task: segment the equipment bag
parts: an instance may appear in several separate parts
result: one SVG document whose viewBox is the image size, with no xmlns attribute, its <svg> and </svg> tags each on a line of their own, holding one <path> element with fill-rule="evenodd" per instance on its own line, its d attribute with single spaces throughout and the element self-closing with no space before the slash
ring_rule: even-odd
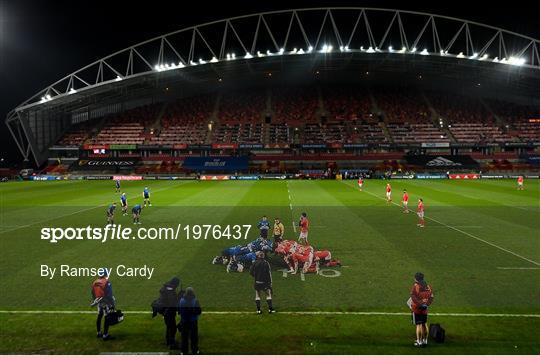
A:
<svg viewBox="0 0 540 356">
<path fill-rule="evenodd" d="M 442 325 L 438 324 L 430 324 L 429 333 L 429 335 L 435 342 L 439 343 L 443 343 L 445 340 L 445 329 L 440 326 Z"/>
<path fill-rule="evenodd" d="M 113 311 L 109 313 L 105 316 L 105 318 L 109 325 L 115 325 L 123 321 L 124 317 L 124 315 L 121 310 L 116 310 L 118 311 Z"/>
</svg>

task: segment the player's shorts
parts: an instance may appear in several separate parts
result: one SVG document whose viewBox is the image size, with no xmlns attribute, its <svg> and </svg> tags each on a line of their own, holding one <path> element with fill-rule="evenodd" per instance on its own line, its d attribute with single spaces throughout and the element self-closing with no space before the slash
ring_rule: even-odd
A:
<svg viewBox="0 0 540 356">
<path fill-rule="evenodd" d="M 303 239 L 307 241 L 308 237 L 308 233 L 307 231 L 305 232 L 300 232 L 299 239 Z"/>
<path fill-rule="evenodd" d="M 386 197 L 389 198 L 391 197 L 391 192 L 386 192 Z"/>
<path fill-rule="evenodd" d="M 255 282 L 254 285 L 254 289 L 257 291 L 265 291 L 269 290 L 272 291 L 272 287 L 271 283 L 263 283 Z"/>
<path fill-rule="evenodd" d="M 121 204 L 122 207 L 127 207 L 127 202 L 124 203 L 123 201 Z"/>
<path fill-rule="evenodd" d="M 518 186 L 523 186 L 523 182 L 518 182 Z"/>
<path fill-rule="evenodd" d="M 149 195 L 144 195 L 144 199 L 149 199 Z"/>
<path fill-rule="evenodd" d="M 266 239 L 268 235 L 268 229 L 260 229 L 260 236 Z"/>
<path fill-rule="evenodd" d="M 422 219 L 424 218 L 424 212 L 423 211 L 421 212 L 417 212 L 418 217 Z"/>
<path fill-rule="evenodd" d="M 427 321 L 427 314 L 418 314 L 413 312 L 412 315 L 412 321 L 414 325 L 416 325 L 425 324 Z"/>
<path fill-rule="evenodd" d="M 403 201 L 403 205 L 405 206 L 408 206 L 408 201 Z"/>
<path fill-rule="evenodd" d="M 358 185 L 361 189 L 363 186 L 363 184 L 358 184 Z"/>
</svg>

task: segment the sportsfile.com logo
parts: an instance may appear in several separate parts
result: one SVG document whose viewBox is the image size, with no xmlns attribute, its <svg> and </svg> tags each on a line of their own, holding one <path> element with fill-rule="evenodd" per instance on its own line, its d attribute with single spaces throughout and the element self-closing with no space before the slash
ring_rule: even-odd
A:
<svg viewBox="0 0 540 356">
<path fill-rule="evenodd" d="M 112 240 L 128 241 L 131 240 L 176 240 L 180 239 L 193 240 L 218 240 L 222 239 L 233 240 L 247 239 L 252 225 L 213 225 L 209 224 L 199 225 L 185 225 L 179 224 L 175 227 L 152 227 L 148 228 L 140 227 L 136 229 L 120 225 L 108 225 L 104 227 L 69 227 L 65 228 L 55 227 L 45 227 L 41 229 L 41 240 L 45 240 L 51 243 L 57 243 L 62 240 L 71 241 L 84 240 L 97 241 L 103 243 Z"/>
</svg>

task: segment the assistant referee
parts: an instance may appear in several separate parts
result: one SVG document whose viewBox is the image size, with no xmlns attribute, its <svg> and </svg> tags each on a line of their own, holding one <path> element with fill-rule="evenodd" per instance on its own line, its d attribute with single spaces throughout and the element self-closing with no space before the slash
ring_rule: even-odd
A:
<svg viewBox="0 0 540 356">
<path fill-rule="evenodd" d="M 257 259 L 253 264 L 250 269 L 250 273 L 254 278 L 255 300 L 256 305 L 257 309 L 257 314 L 262 314 L 261 307 L 261 292 L 264 292 L 266 295 L 266 300 L 268 305 L 268 309 L 269 313 L 274 313 L 275 311 L 272 304 L 272 281 L 271 268 L 269 263 L 263 258 L 265 257 L 264 252 L 260 251 L 256 252 Z"/>
</svg>

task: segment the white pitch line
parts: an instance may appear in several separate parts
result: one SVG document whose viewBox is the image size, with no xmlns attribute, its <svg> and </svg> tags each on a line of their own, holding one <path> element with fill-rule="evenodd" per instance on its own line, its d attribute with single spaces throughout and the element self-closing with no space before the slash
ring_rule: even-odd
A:
<svg viewBox="0 0 540 356">
<path fill-rule="evenodd" d="M 15 228 L 6 230 L 2 230 L 1 229 L 0 234 L 2 234 L 31 226 L 47 222 L 69 216 L 95 209 L 107 206 L 110 203 L 106 203 L 100 205 L 83 209 L 72 212 L 67 214 L 55 216 L 55 217 L 42 220 L 34 222 L 29 224 L 23 225 L 21 225 Z M 174 186 L 171 186 L 153 191 L 154 192 L 158 192 L 173 188 Z"/>
<path fill-rule="evenodd" d="M 387 316 L 408 316 L 412 314 L 409 312 L 381 312 L 375 311 L 371 312 L 351 311 L 346 312 L 336 311 L 282 311 L 277 314 L 292 315 L 344 315 Z M 429 313 L 433 316 L 472 317 L 505 317 L 528 318 L 540 318 L 540 314 L 524 314 L 490 313 Z M 0 314 L 96 314 L 96 311 L 84 310 L 86 311 L 68 310 L 0 310 Z M 224 315 L 230 315 L 234 314 L 245 315 L 255 314 L 254 312 L 248 311 L 205 311 L 205 314 Z M 138 310 L 130 311 L 122 310 L 126 314 L 151 314 L 151 311 L 142 311 Z"/>
<path fill-rule="evenodd" d="M 460 229 L 446 224 L 440 221 L 430 217 L 426 216 L 425 218 L 437 223 L 448 228 L 461 233 L 476 240 L 484 243 L 503 251 L 513 255 L 521 259 L 531 263 L 540 267 L 540 263 L 518 254 L 514 252 L 507 249 L 485 240 L 469 233 Z M 368 191 L 364 191 L 373 196 L 386 201 L 386 199 Z M 394 202 L 391 203 L 399 207 L 401 206 Z M 352 188 L 355 188 L 345 183 L 344 184 Z"/>
<path fill-rule="evenodd" d="M 293 209 L 291 195 L 289 186 L 289 182 L 287 181 L 286 180 L 287 190 L 288 191 L 289 207 L 291 212 L 291 216 L 294 220 L 293 212 Z M 292 224 L 294 232 L 294 233 L 298 232 L 296 230 L 296 226 L 294 221 L 293 219 Z"/>
<path fill-rule="evenodd" d="M 540 267 L 497 267 L 497 269 L 504 270 L 540 270 Z"/>
</svg>

